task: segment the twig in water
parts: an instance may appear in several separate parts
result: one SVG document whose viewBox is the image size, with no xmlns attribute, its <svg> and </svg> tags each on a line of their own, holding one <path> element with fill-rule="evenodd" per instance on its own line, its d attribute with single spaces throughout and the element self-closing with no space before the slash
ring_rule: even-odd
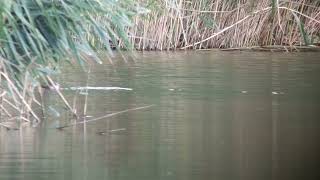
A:
<svg viewBox="0 0 320 180">
<path fill-rule="evenodd" d="M 123 114 L 128 112 L 140 110 L 150 108 L 156 105 L 148 105 L 150 106 L 146 106 L 134 108 L 121 111 L 120 111 L 113 113 L 107 114 L 107 115 L 96 118 L 95 118 L 88 120 L 87 120 L 80 122 L 73 123 L 65 126 L 57 127 L 56 129 L 62 130 L 64 128 L 73 126 L 78 124 L 82 124 L 96 121 L 103 119 L 112 117 L 118 115 Z"/>
</svg>

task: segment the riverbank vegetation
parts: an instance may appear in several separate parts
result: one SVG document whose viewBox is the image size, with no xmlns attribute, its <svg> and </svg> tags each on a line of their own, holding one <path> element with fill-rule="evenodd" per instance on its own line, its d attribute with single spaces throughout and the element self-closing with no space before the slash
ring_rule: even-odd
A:
<svg viewBox="0 0 320 180">
<path fill-rule="evenodd" d="M 161 50 L 184 49 L 235 48 L 257 46 L 294 46 L 315 45 L 320 42 L 320 1 L 316 0 L 215 0 L 194 0 L 190 1 L 184 0 L 148 0 L 148 8 L 152 11 L 144 16 L 140 16 L 134 19 L 135 26 L 129 31 L 132 42 L 137 50 Z"/>
<path fill-rule="evenodd" d="M 41 119 L 35 110 L 41 108 L 41 99 L 35 95 L 41 96 L 42 87 L 49 86 L 54 88 L 71 112 L 73 112 L 71 107 L 60 92 L 51 77 L 53 75 L 59 72 L 59 65 L 79 63 L 85 68 L 85 64 L 89 61 L 102 62 L 94 51 L 97 46 L 102 47 L 110 54 L 112 53 L 110 42 L 117 42 L 127 37 L 125 31 L 127 26 L 131 24 L 129 17 L 135 13 L 134 2 L 130 1 L 118 1 L 108 0 L 104 1 L 96 0 L 92 0 L 88 1 L 82 0 L 49 1 L 45 0 L 0 0 L 0 55 L 0 107 L 1 119 L 18 123 L 27 122 L 39 123 Z M 0 121 L 0 125 L 7 127 L 6 124 Z M 98 20 L 103 17 L 103 21 Z"/>
<path fill-rule="evenodd" d="M 102 63 L 96 53 L 97 49 L 107 52 L 108 57 L 112 55 L 113 49 L 160 50 L 197 49 L 224 48 L 237 48 L 266 46 L 287 47 L 319 45 L 320 39 L 320 1 L 316 0 L 193 0 L 126 0 L 122 1 L 110 0 L 55 0 L 51 1 L 43 0 L 0 0 L 0 114 L 0 118 L 8 121 L 33 123 L 38 124 L 42 118 L 34 111 L 41 108 L 41 87 L 50 86 L 54 89 L 70 111 L 75 114 L 73 109 L 56 86 L 52 76 L 58 73 L 60 64 L 71 64 L 78 63 L 85 69 L 87 63 L 91 61 Z M 7 126 L 2 121 L 0 120 L 0 126 Z"/>
</svg>

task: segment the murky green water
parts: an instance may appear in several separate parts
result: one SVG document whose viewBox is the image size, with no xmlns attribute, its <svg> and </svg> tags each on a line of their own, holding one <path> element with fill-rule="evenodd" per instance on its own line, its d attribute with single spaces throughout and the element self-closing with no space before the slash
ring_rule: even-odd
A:
<svg viewBox="0 0 320 180">
<path fill-rule="evenodd" d="M 78 68 L 67 68 L 59 80 L 63 87 L 85 86 L 88 78 L 88 85 L 94 87 L 114 86 L 132 88 L 132 91 L 122 90 L 115 91 L 93 90 L 89 91 L 88 99 L 87 114 L 96 117 L 127 109 L 149 105 L 155 105 L 148 109 L 133 111 L 102 120 L 59 130 L 53 128 L 59 119 L 60 126 L 67 122 L 67 113 L 57 103 L 52 94 L 46 97 L 46 103 L 51 104 L 53 108 L 60 112 L 60 117 L 48 119 L 46 125 L 40 128 L 27 128 L 20 131 L 12 131 L 0 130 L 0 180 L 145 180 L 267 180 L 320 179 L 320 61 L 320 53 L 285 54 L 277 53 L 204 52 L 153 53 L 137 54 L 135 63 L 126 64 L 120 61 L 112 67 L 108 65 L 92 67 L 89 78 Z M 83 111 L 85 96 L 83 95 L 75 99 L 79 112 Z M 72 105 L 74 91 L 64 90 Z"/>
</svg>

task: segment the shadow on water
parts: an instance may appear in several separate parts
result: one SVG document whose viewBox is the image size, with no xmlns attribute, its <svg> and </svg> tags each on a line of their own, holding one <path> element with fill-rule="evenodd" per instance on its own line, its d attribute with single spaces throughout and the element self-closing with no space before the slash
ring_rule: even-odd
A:
<svg viewBox="0 0 320 180">
<path fill-rule="evenodd" d="M 153 53 L 137 54 L 135 63 L 129 64 L 119 63 L 112 68 L 106 65 L 92 68 L 88 86 L 95 87 L 115 86 L 134 89 L 130 91 L 89 91 L 88 114 L 97 117 L 114 112 L 146 105 L 155 104 L 151 109 L 129 112 L 104 120 L 70 127 L 61 131 L 51 128 L 54 123 L 66 123 L 67 116 L 53 95 L 46 96 L 46 102 L 50 102 L 60 113 L 60 117 L 48 119 L 46 127 L 36 128 L 26 128 L 20 131 L 12 131 L 0 130 L 0 180 L 19 180 L 55 180 L 59 179 L 72 180 L 100 180 L 104 179 L 117 180 L 145 180 L 155 179 L 208 180 L 212 179 L 227 180 L 269 180 L 320 179 L 319 169 L 320 109 L 320 62 L 318 53 L 286 54 L 274 53 L 198 52 Z M 82 73 L 79 68 L 66 68 L 60 78 L 62 87 L 86 86 L 87 75 Z M 74 91 L 63 91 L 72 100 Z M 76 104 L 82 105 L 85 99 L 80 96 Z"/>
</svg>

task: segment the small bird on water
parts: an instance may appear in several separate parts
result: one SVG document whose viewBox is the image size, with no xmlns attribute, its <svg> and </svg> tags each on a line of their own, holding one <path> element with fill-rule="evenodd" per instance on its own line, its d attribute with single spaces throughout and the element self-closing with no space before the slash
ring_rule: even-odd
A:
<svg viewBox="0 0 320 180">
<path fill-rule="evenodd" d="M 41 88 L 49 90 L 53 90 L 60 89 L 60 85 L 58 84 L 53 84 L 55 85 L 51 84 L 43 84 L 42 83 Z"/>
</svg>

